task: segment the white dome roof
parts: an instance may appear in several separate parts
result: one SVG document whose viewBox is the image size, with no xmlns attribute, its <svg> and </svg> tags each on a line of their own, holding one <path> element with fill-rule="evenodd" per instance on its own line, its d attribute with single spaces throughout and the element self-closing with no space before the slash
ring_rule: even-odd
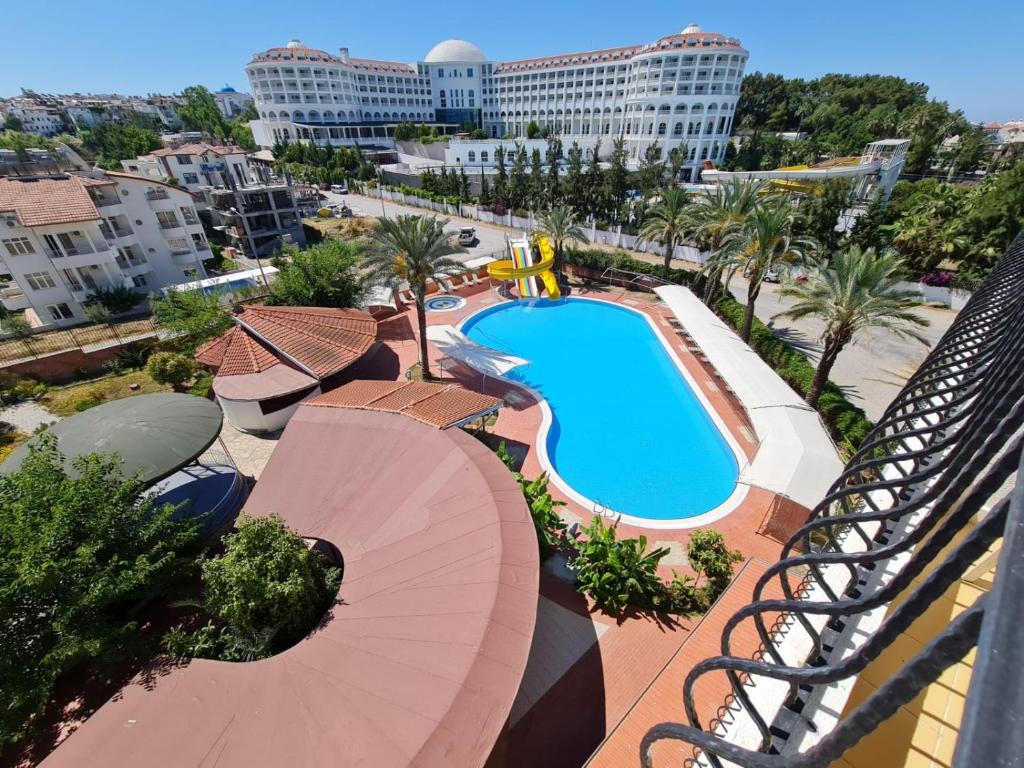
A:
<svg viewBox="0 0 1024 768">
<path fill-rule="evenodd" d="M 287 43 L 286 47 L 292 49 L 299 48 L 303 48 L 305 47 L 301 40 L 297 39 L 292 39 Z"/>
<path fill-rule="evenodd" d="M 682 30 L 681 34 L 686 34 L 699 33 L 704 31 L 699 25 L 691 23 Z"/>
<path fill-rule="evenodd" d="M 457 39 L 448 39 L 434 46 L 426 56 L 425 61 L 430 63 L 437 62 L 484 62 L 488 60 L 480 48 L 466 41 Z"/>
</svg>

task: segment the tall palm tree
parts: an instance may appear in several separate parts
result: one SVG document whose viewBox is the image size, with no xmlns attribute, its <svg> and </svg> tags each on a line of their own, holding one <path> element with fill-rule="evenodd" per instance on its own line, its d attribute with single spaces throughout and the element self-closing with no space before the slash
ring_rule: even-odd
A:
<svg viewBox="0 0 1024 768">
<path fill-rule="evenodd" d="M 571 242 L 585 244 L 589 241 L 581 225 L 576 217 L 575 209 L 571 206 L 558 205 L 551 208 L 539 216 L 537 229 L 551 240 L 554 253 L 554 274 L 561 280 L 565 244 Z"/>
<path fill-rule="evenodd" d="M 378 219 L 371 236 L 371 248 L 365 263 L 367 278 L 373 284 L 385 284 L 396 289 L 407 283 L 415 299 L 419 336 L 420 360 L 424 379 L 432 378 L 427 349 L 425 299 L 427 282 L 466 270 L 464 265 L 449 256 L 464 250 L 451 243 L 451 236 L 443 230 L 448 220 L 418 215 L 400 215 L 390 219 Z"/>
<path fill-rule="evenodd" d="M 663 191 L 659 202 L 647 212 L 644 222 L 639 232 L 639 239 L 644 242 L 661 244 L 665 249 L 663 268 L 663 275 L 667 280 L 671 266 L 671 259 L 676 246 L 682 241 L 688 223 L 687 216 L 689 205 L 688 195 L 683 189 L 671 188 Z"/>
<path fill-rule="evenodd" d="M 735 247 L 737 242 L 733 235 L 742 228 L 751 212 L 756 208 L 766 188 L 766 183 L 762 181 L 733 179 L 730 183 L 717 186 L 703 193 L 697 200 L 691 211 L 692 235 L 703 247 L 710 251 L 711 256 L 705 268 L 706 282 L 703 298 L 705 305 L 713 306 L 718 296 L 724 268 L 733 258 L 726 250 Z"/>
<path fill-rule="evenodd" d="M 741 267 L 749 279 L 743 327 L 740 334 L 744 342 L 749 342 L 757 299 L 764 279 L 768 272 L 804 259 L 818 248 L 815 242 L 809 239 L 793 239 L 792 232 L 796 215 L 796 209 L 787 195 L 778 195 L 764 199 L 752 210 L 741 228 L 730 235 L 730 245 L 725 251 L 735 267 Z"/>
<path fill-rule="evenodd" d="M 806 396 L 807 403 L 816 408 L 830 372 L 840 352 L 861 331 L 868 328 L 883 328 L 902 338 L 910 337 L 927 344 L 926 340 L 909 326 L 926 327 L 929 322 L 912 311 L 921 304 L 920 297 L 912 291 L 896 287 L 905 274 L 905 263 L 892 250 L 878 254 L 873 248 L 862 250 L 856 245 L 833 255 L 830 269 L 821 263 L 805 283 L 787 282 L 781 290 L 780 295 L 797 300 L 793 306 L 775 316 L 798 320 L 809 316 L 819 317 L 825 322 L 825 328 L 821 336 L 822 352 L 812 384 Z"/>
</svg>

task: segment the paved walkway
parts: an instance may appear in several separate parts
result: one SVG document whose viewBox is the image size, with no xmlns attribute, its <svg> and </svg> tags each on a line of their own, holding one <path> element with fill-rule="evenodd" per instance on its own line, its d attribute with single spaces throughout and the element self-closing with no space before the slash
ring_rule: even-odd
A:
<svg viewBox="0 0 1024 768">
<path fill-rule="evenodd" d="M 240 431 L 225 420 L 219 437 L 223 442 L 235 464 L 242 473 L 258 480 L 280 438 L 281 431 L 257 435 Z"/>
<path fill-rule="evenodd" d="M 42 424 L 51 424 L 62 419 L 34 401 L 24 401 L 0 409 L 0 421 L 6 422 L 27 435 L 32 435 Z"/>
</svg>

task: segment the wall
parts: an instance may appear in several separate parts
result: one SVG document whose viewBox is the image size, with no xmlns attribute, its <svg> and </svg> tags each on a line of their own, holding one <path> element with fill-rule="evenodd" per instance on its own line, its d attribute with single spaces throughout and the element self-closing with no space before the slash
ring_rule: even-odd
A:
<svg viewBox="0 0 1024 768">
<path fill-rule="evenodd" d="M 281 409 L 265 415 L 261 409 L 258 401 L 250 401 L 228 400 L 217 396 L 216 400 L 223 412 L 226 419 L 235 427 L 245 432 L 268 432 L 282 430 L 301 403 L 321 393 L 321 388 L 317 385 L 303 400 Z"/>
<path fill-rule="evenodd" d="M 74 349 L 7 366 L 0 368 L 0 378 L 14 380 L 25 377 L 31 377 L 47 383 L 55 383 L 67 381 L 78 377 L 81 372 L 95 372 L 103 369 L 105 363 L 117 358 L 122 346 L 113 346 L 90 352 L 85 352 L 80 349 Z"/>
</svg>

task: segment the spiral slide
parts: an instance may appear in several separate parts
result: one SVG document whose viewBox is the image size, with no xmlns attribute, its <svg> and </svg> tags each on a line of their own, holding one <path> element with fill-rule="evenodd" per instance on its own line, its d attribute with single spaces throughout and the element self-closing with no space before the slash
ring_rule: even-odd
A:
<svg viewBox="0 0 1024 768">
<path fill-rule="evenodd" d="M 533 255 L 528 237 L 517 240 L 508 240 L 511 259 L 494 262 L 488 265 L 488 273 L 492 280 L 516 281 L 521 298 L 537 298 L 540 294 L 535 279 L 539 276 L 550 299 L 560 299 L 560 291 L 554 273 L 550 270 L 554 262 L 554 252 L 549 239 L 545 237 L 539 238 L 538 243 L 541 255 L 541 259 L 534 264 Z"/>
</svg>

